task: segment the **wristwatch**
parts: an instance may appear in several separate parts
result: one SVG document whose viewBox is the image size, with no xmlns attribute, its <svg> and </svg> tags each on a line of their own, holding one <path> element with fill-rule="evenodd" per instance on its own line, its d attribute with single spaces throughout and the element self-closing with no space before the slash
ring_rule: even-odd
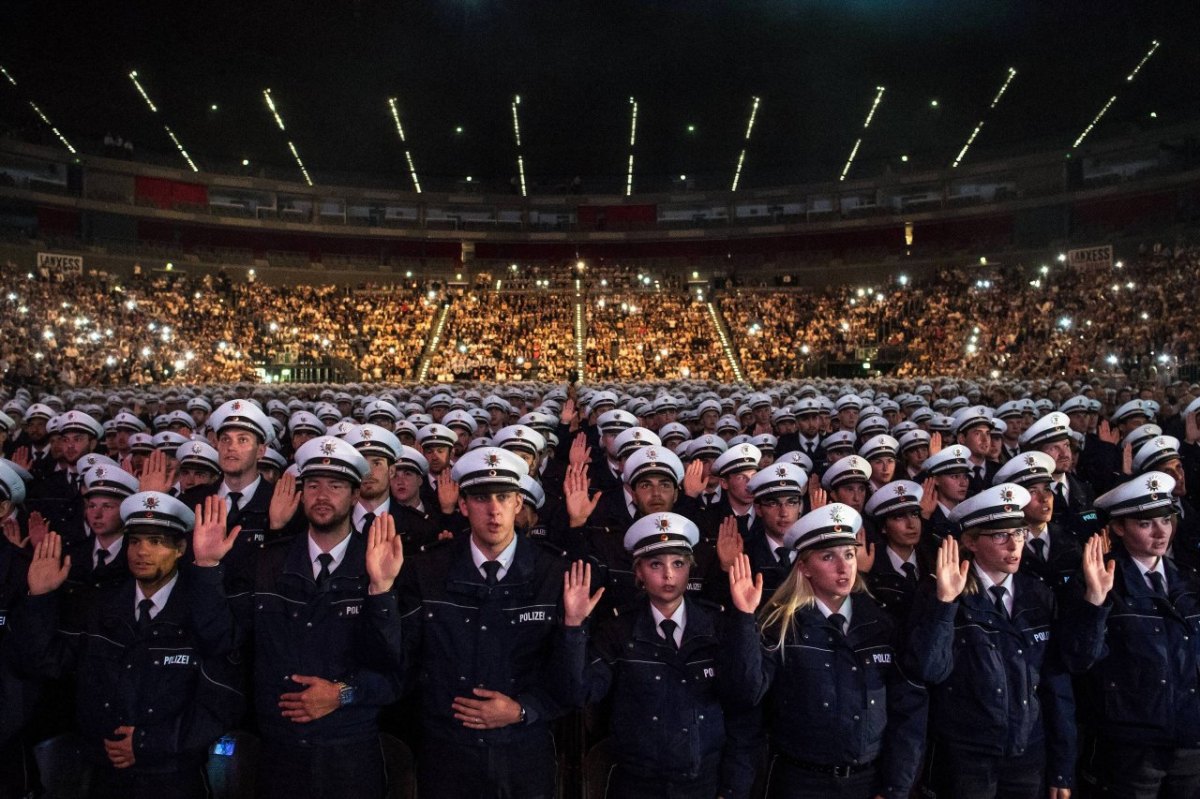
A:
<svg viewBox="0 0 1200 799">
<path fill-rule="evenodd" d="M 356 699 L 357 689 L 353 686 L 343 682 L 338 682 L 334 684 L 338 687 L 338 703 L 339 707 L 344 707 L 353 703 Z"/>
</svg>

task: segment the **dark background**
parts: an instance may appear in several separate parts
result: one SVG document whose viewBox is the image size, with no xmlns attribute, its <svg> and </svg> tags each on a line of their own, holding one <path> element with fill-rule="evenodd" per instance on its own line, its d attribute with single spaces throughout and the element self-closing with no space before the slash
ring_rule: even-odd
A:
<svg viewBox="0 0 1200 799">
<path fill-rule="evenodd" d="M 1200 2 L 1017 0 L 726 0 L 399 0 L 151 3 L 5 0 L 0 5 L 0 61 L 19 82 L 17 88 L 0 79 L 0 124 L 23 134 L 40 126 L 26 103 L 35 99 L 65 135 L 89 146 L 109 132 L 131 138 L 142 154 L 163 153 L 182 165 L 161 125 L 170 124 L 203 169 L 223 169 L 246 158 L 257 168 L 296 172 L 285 139 L 266 109 L 261 90 L 270 86 L 297 147 L 317 182 L 337 182 L 352 173 L 409 187 L 401 148 L 385 100 L 395 95 L 419 173 L 430 185 L 462 180 L 505 185 L 516 172 L 510 101 L 519 92 L 527 174 L 532 185 L 548 191 L 580 175 L 586 189 L 623 189 L 628 149 L 630 95 L 640 102 L 635 191 L 661 188 L 671 175 L 688 174 L 698 187 L 729 187 L 754 94 L 763 98 L 740 187 L 748 188 L 838 177 L 879 84 L 888 88 L 850 177 L 948 166 L 980 118 L 988 120 L 967 161 L 1041 148 L 1067 149 L 1112 93 L 1119 98 L 1093 136 L 1099 138 L 1195 118 L 1200 112 Z M 152 116 L 126 75 L 133 68 L 161 111 Z M 1019 72 L 996 111 L 986 110 L 1011 65 Z M 1124 81 L 1155 39 L 1163 44 L 1132 84 Z"/>
</svg>

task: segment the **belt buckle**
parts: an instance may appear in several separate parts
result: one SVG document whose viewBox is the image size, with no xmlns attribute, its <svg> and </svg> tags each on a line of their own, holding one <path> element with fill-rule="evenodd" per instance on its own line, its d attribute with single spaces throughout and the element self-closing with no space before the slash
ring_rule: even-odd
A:
<svg viewBox="0 0 1200 799">
<path fill-rule="evenodd" d="M 846 765 L 839 765 L 833 766 L 833 775 L 837 778 L 846 778 L 850 776 L 852 771 L 853 766 L 848 764 Z"/>
</svg>

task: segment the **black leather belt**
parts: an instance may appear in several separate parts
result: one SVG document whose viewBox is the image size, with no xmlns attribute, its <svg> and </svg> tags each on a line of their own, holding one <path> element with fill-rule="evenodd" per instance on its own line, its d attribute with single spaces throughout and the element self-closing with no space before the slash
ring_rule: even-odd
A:
<svg viewBox="0 0 1200 799">
<path fill-rule="evenodd" d="M 778 753 L 781 758 L 790 765 L 805 771 L 840 778 L 844 778 L 873 769 L 876 761 L 854 764 L 825 764 L 802 760 L 783 753 Z"/>
</svg>

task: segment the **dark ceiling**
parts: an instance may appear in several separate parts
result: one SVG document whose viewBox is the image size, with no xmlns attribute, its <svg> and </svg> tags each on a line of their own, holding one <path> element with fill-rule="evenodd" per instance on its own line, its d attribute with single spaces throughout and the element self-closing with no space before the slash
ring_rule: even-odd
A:
<svg viewBox="0 0 1200 799">
<path fill-rule="evenodd" d="M 507 185 L 517 172 L 510 102 L 519 93 L 523 150 L 531 191 L 554 189 L 579 176 L 586 190 L 623 190 L 629 149 L 629 96 L 639 101 L 634 192 L 662 189 L 670 176 L 688 175 L 699 189 L 730 186 L 754 95 L 762 100 L 741 181 L 742 188 L 837 178 L 880 84 L 887 88 L 850 176 L 949 165 L 979 119 L 988 120 L 967 160 L 1037 148 L 1067 149 L 1112 94 L 1119 97 L 1092 136 L 1099 138 L 1197 117 L 1200 108 L 1200 2 L 1012 0 L 595 0 L 325 0 L 153 3 L 6 0 L 0 7 L 0 62 L 19 83 L 0 82 L 0 122 L 30 136 L 41 126 L 26 103 L 35 100 L 66 135 L 86 147 L 109 132 L 133 139 L 141 157 L 160 154 L 182 164 L 161 126 L 169 124 L 202 167 L 219 169 L 250 160 L 249 170 L 299 177 L 286 145 L 290 136 L 317 181 L 409 184 L 386 98 L 396 96 L 415 164 L 426 188 L 443 188 L 472 175 L 474 184 Z M 261 94 L 270 86 L 289 131 L 277 130 Z M 160 110 L 152 115 L 126 75 L 133 68 Z M 996 110 L 987 109 L 1011 65 L 1019 71 Z M 1162 45 L 1133 82 L 1125 79 L 1157 38 Z"/>
</svg>

